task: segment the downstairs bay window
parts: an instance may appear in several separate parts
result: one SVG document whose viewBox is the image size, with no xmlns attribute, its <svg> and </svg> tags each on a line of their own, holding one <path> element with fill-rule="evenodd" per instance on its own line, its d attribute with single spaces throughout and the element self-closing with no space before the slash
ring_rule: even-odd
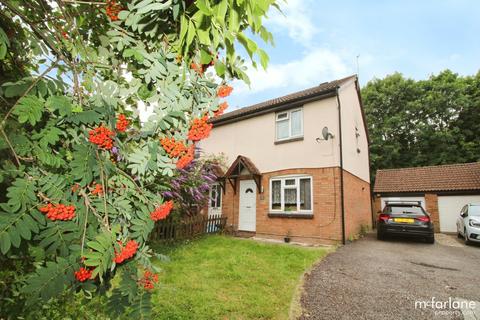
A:
<svg viewBox="0 0 480 320">
<path fill-rule="evenodd" d="M 296 214 L 294 213 L 308 214 L 312 214 L 312 204 L 313 200 L 312 185 L 312 177 L 308 176 L 288 176 L 284 177 L 272 178 L 270 181 L 270 212 L 275 213 Z"/>
</svg>

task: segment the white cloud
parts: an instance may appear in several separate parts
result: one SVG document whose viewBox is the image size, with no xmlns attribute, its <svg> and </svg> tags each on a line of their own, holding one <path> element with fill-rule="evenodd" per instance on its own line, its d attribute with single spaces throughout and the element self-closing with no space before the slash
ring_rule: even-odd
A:
<svg viewBox="0 0 480 320">
<path fill-rule="evenodd" d="M 310 0 L 287 0 L 281 7 L 283 14 L 279 12 L 276 8 L 272 8 L 269 13 L 269 17 L 265 23 L 271 30 L 275 32 L 277 31 L 286 30 L 290 38 L 306 47 L 311 47 L 313 37 L 320 31 L 314 24 L 313 21 L 312 12 L 308 8 L 313 8 L 313 2 Z"/>
<path fill-rule="evenodd" d="M 235 89 L 234 94 L 239 97 L 247 95 L 252 95 L 266 90 L 287 88 L 290 90 L 278 90 L 286 94 L 299 89 L 303 89 L 320 84 L 322 82 L 329 81 L 349 75 L 354 72 L 351 64 L 346 62 L 345 59 L 329 50 L 322 48 L 317 48 L 307 52 L 307 54 L 300 59 L 283 64 L 271 64 L 266 71 L 262 69 L 249 68 L 248 72 L 251 82 L 250 88 L 244 83 L 239 81 L 234 84 Z"/>
</svg>

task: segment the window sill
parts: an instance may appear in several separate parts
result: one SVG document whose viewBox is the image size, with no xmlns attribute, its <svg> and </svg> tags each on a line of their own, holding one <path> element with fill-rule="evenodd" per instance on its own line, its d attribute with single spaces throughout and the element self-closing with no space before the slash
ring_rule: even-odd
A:
<svg viewBox="0 0 480 320">
<path fill-rule="evenodd" d="M 290 138 L 282 140 L 278 140 L 274 142 L 275 145 L 287 143 L 292 142 L 299 141 L 303 141 L 304 139 L 304 137 L 302 136 L 300 137 L 298 137 Z"/>
<path fill-rule="evenodd" d="M 275 212 L 271 212 L 267 214 L 269 218 L 287 218 L 306 219 L 313 219 L 313 213 L 287 213 Z"/>
</svg>

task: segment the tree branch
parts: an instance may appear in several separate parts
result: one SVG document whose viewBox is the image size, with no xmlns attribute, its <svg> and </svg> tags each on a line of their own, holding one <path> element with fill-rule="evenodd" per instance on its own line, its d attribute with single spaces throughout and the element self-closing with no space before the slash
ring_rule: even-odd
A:
<svg viewBox="0 0 480 320">
<path fill-rule="evenodd" d="M 57 58 L 65 61 L 65 55 L 59 50 L 50 41 L 46 36 L 44 32 L 36 27 L 34 22 L 30 21 L 27 17 L 14 6 L 7 1 L 3 0 L 0 0 L 1 5 L 2 4 L 6 7 L 12 12 L 20 17 L 24 22 L 24 23 L 28 24 L 31 29 L 37 38 L 41 39 L 49 49 L 57 55 Z"/>
<path fill-rule="evenodd" d="M 4 138 L 11 150 L 14 156 L 17 163 L 17 167 L 20 167 L 21 163 L 20 162 L 19 157 L 15 151 L 13 147 L 13 146 L 8 138 L 8 137 L 4 131 L 3 128 L 0 127 L 0 131 L 4 137 Z"/>
<path fill-rule="evenodd" d="M 59 60 L 56 60 L 54 63 L 41 74 L 37 77 L 22 95 L 17 101 L 10 109 L 7 113 L 4 118 L 0 124 L 0 129 L 4 130 L 3 129 L 4 125 L 5 125 L 6 121 L 12 112 L 15 107 L 17 106 L 18 102 L 28 94 L 38 82 L 41 79 L 48 73 L 58 64 Z"/>
</svg>

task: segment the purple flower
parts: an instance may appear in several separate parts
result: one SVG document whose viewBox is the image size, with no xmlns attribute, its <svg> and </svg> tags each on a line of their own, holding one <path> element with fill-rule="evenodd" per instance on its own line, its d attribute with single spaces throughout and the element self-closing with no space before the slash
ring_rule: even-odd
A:
<svg viewBox="0 0 480 320">
<path fill-rule="evenodd" d="M 167 192 L 163 192 L 163 195 L 164 197 L 173 198 L 173 193 L 170 191 L 165 191 Z"/>
<path fill-rule="evenodd" d="M 113 146 L 111 150 L 113 154 L 117 154 L 118 152 L 118 148 L 114 146 L 114 148 Z"/>
</svg>

